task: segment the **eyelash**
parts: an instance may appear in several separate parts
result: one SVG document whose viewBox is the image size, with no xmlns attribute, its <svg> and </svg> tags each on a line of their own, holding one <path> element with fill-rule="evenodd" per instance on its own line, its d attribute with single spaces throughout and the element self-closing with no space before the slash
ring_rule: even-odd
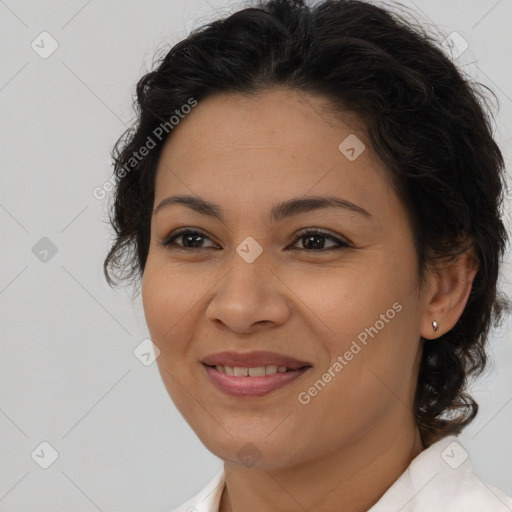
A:
<svg viewBox="0 0 512 512">
<path fill-rule="evenodd" d="M 302 251 L 313 252 L 323 252 L 333 250 L 338 250 L 352 247 L 352 245 L 346 241 L 324 232 L 314 229 L 308 228 L 298 233 L 294 236 L 293 245 L 306 236 L 319 235 L 325 238 L 338 243 L 338 247 L 333 247 L 325 249 L 298 249 Z M 158 245 L 163 246 L 170 250 L 174 250 L 195 251 L 205 249 L 212 249 L 212 247 L 183 247 L 173 241 L 181 236 L 186 235 L 198 235 L 206 238 L 210 238 L 202 232 L 186 228 L 173 232 L 162 241 L 158 242 Z"/>
</svg>

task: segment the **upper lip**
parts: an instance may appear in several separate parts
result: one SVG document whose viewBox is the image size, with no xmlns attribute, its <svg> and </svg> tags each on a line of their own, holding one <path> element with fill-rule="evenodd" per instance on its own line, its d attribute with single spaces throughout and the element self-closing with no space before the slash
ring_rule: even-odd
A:
<svg viewBox="0 0 512 512">
<path fill-rule="evenodd" d="M 231 351 L 225 351 L 208 355 L 201 362 L 207 365 L 212 366 L 221 365 L 235 367 L 253 367 L 274 365 L 277 366 L 285 366 L 292 370 L 296 370 L 306 366 L 312 366 L 308 362 L 296 359 L 290 356 L 269 351 L 253 351 L 244 353 Z"/>
</svg>

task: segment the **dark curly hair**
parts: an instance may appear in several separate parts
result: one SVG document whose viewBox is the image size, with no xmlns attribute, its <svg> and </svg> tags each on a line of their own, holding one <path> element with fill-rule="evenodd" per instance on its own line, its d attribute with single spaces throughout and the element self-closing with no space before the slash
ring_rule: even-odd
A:
<svg viewBox="0 0 512 512">
<path fill-rule="evenodd" d="M 414 242 L 418 259 L 420 289 L 424 287 L 426 270 L 473 247 L 480 265 L 466 306 L 457 324 L 433 343 L 422 338 L 423 348 L 414 406 L 414 412 L 425 447 L 448 434 L 458 434 L 477 416 L 478 404 L 465 392 L 469 377 L 480 374 L 487 365 L 486 341 L 491 325 L 498 326 L 503 313 L 510 311 L 510 301 L 496 289 L 500 266 L 508 239 L 501 212 L 506 186 L 503 156 L 493 137 L 487 97 L 478 87 L 487 87 L 464 76 L 444 52 L 438 40 L 405 16 L 359 0 L 327 0 L 308 7 L 303 0 L 268 0 L 242 10 L 193 30 L 188 37 L 171 48 L 137 84 L 135 106 L 138 122 L 118 139 L 112 152 L 115 186 L 113 207 L 109 208 L 110 221 L 117 235 L 103 265 L 108 285 L 117 284 L 110 275 L 140 285 L 149 249 L 156 167 L 169 130 L 141 160 L 132 158 L 162 126 L 192 98 L 199 102 L 210 95 L 231 92 L 249 95 L 280 85 L 328 99 L 333 113 L 352 111 L 363 121 L 373 147 L 385 165 L 398 196 L 402 200 L 414 228 Z"/>
</svg>

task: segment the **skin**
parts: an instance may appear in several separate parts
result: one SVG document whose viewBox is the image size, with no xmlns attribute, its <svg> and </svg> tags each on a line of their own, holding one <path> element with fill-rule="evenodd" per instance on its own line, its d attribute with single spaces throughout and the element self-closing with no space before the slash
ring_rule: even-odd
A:
<svg viewBox="0 0 512 512">
<path fill-rule="evenodd" d="M 231 93 L 203 99 L 175 129 L 164 146 L 157 172 L 154 207 L 171 194 L 194 194 L 219 205 L 224 211 L 225 223 L 181 205 L 167 206 L 152 216 L 150 248 L 142 282 L 143 307 L 151 338 L 161 352 L 157 362 L 165 387 L 179 411 L 207 448 L 224 461 L 226 483 L 220 504 L 220 512 L 338 510 L 341 502 L 344 512 L 359 512 L 372 506 L 424 448 L 412 411 L 422 346 L 420 336 L 433 340 L 454 327 L 465 306 L 477 268 L 475 257 L 467 253 L 429 273 L 426 288 L 420 293 L 411 227 L 406 211 L 391 186 L 386 170 L 373 152 L 363 126 L 353 114 L 329 115 L 326 99 L 277 87 L 250 97 Z M 274 350 L 309 362 L 313 368 L 289 385 L 261 398 L 228 397 L 211 384 L 200 359 L 222 350 Z M 397 301 L 402 307 L 307 405 L 298 402 L 298 393 L 308 390 L 365 329 L 374 324 Z M 367 210 L 371 219 L 353 210 L 332 208 L 300 213 L 275 223 L 268 222 L 268 212 L 275 203 L 307 195 L 341 197 Z M 193 249 L 166 248 L 158 243 L 179 227 L 192 227 L 204 233 Z M 355 134 L 367 147 L 356 160 L 350 162 L 337 147 L 350 134 Z M 235 248 L 250 235 L 264 251 L 251 264 L 239 256 Z M 328 238 L 294 240 L 294 234 L 304 228 L 317 228 L 351 244 L 344 248 Z M 251 468 L 236 455 L 244 445 L 258 460 Z M 174 243 L 194 247 L 193 239 L 178 237 Z M 436 333 L 431 327 L 434 319 L 440 324 Z"/>
</svg>

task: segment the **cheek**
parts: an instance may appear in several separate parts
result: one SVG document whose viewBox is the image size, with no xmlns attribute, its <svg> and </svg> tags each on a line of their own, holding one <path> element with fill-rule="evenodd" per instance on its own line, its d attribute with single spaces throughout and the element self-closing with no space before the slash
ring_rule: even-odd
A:
<svg viewBox="0 0 512 512">
<path fill-rule="evenodd" d="M 161 351 L 156 361 L 159 372 L 169 395 L 182 415 L 188 415 L 188 409 L 191 405 L 190 400 L 183 391 L 193 379 L 193 371 L 197 371 L 193 362 L 186 363 L 191 358 L 189 341 L 193 335 L 193 328 L 191 324 L 193 313 L 193 305 L 197 303 L 197 299 L 193 300 L 189 291 L 183 293 L 182 281 L 177 273 L 150 265 L 146 267 L 143 279 L 141 292 L 146 322 L 153 343 Z"/>
<path fill-rule="evenodd" d="M 344 411 L 357 405 L 370 405 L 373 412 L 380 410 L 381 406 L 397 394 L 406 397 L 415 378 L 414 364 L 419 346 L 418 330 L 419 318 L 414 269 L 402 264 L 400 268 L 394 262 L 374 259 L 372 265 L 365 266 L 364 272 L 360 267 L 340 269 L 337 275 L 313 276 L 294 288 L 298 296 L 303 297 L 309 311 L 308 316 L 314 324 L 312 328 L 316 335 L 316 342 L 328 356 L 330 360 L 324 359 L 308 385 L 312 385 L 323 376 L 330 382 L 320 391 L 328 405 Z M 366 414 L 361 410 L 354 414 Z"/>
<path fill-rule="evenodd" d="M 397 311 L 404 302 L 410 302 L 414 283 L 406 268 L 402 268 L 398 273 L 380 257 L 366 257 L 368 263 L 356 261 L 345 263 L 337 268 L 323 268 L 300 276 L 291 272 L 282 279 L 293 284 L 293 295 L 297 298 L 296 303 L 303 322 L 306 318 L 317 335 L 326 334 L 326 338 L 321 338 L 329 345 L 331 353 L 337 352 L 346 345 L 347 340 L 354 339 L 360 334 L 364 342 L 365 328 L 371 328 L 378 321 L 377 330 L 390 332 L 389 325 L 400 323 L 402 314 Z"/>
<path fill-rule="evenodd" d="M 323 418 L 322 425 L 310 426 L 314 429 L 320 428 L 319 437 L 324 440 L 319 443 L 332 446 L 337 443 L 349 445 L 393 411 L 405 409 L 404 405 L 409 403 L 416 384 L 414 365 L 418 344 L 414 342 L 414 336 L 408 336 L 408 304 L 401 303 L 402 309 L 384 301 L 384 307 L 376 309 L 377 315 L 373 315 L 366 308 L 355 315 L 340 315 L 338 336 L 330 338 L 327 348 L 331 359 L 329 363 L 318 367 L 317 371 L 301 388 L 299 411 L 306 426 L 309 418 Z M 304 442 L 306 445 L 309 431 L 304 430 Z M 383 314 L 388 324 L 378 316 Z M 302 436 L 299 432 L 293 436 Z"/>
<path fill-rule="evenodd" d="M 175 346 L 179 345 L 179 340 L 185 339 L 177 333 L 182 332 L 188 325 L 187 318 L 194 314 L 194 310 L 204 293 L 199 278 L 189 273 L 185 275 L 177 268 L 169 268 L 165 265 L 157 265 L 153 263 L 147 263 L 142 282 L 142 300 L 146 321 L 154 343 Z"/>
<path fill-rule="evenodd" d="M 165 332 L 169 329 L 170 323 L 174 310 L 172 306 L 174 302 L 172 294 L 173 287 L 167 286 L 166 280 L 155 271 L 152 266 L 147 265 L 144 274 L 142 282 L 142 299 L 144 312 L 147 325 L 154 343 L 160 346 L 162 340 L 165 336 Z"/>
<path fill-rule="evenodd" d="M 142 282 L 141 292 L 145 318 L 152 341 L 161 351 L 156 361 L 162 380 L 170 397 L 177 408 L 185 418 L 189 418 L 194 408 L 194 402 L 187 391 L 195 377 L 194 373 L 197 369 L 195 362 L 186 363 L 189 353 L 189 341 L 193 335 L 193 308 L 200 298 L 201 294 L 192 293 L 180 276 L 180 272 L 172 271 L 161 266 L 157 266 L 148 260 Z"/>
</svg>

